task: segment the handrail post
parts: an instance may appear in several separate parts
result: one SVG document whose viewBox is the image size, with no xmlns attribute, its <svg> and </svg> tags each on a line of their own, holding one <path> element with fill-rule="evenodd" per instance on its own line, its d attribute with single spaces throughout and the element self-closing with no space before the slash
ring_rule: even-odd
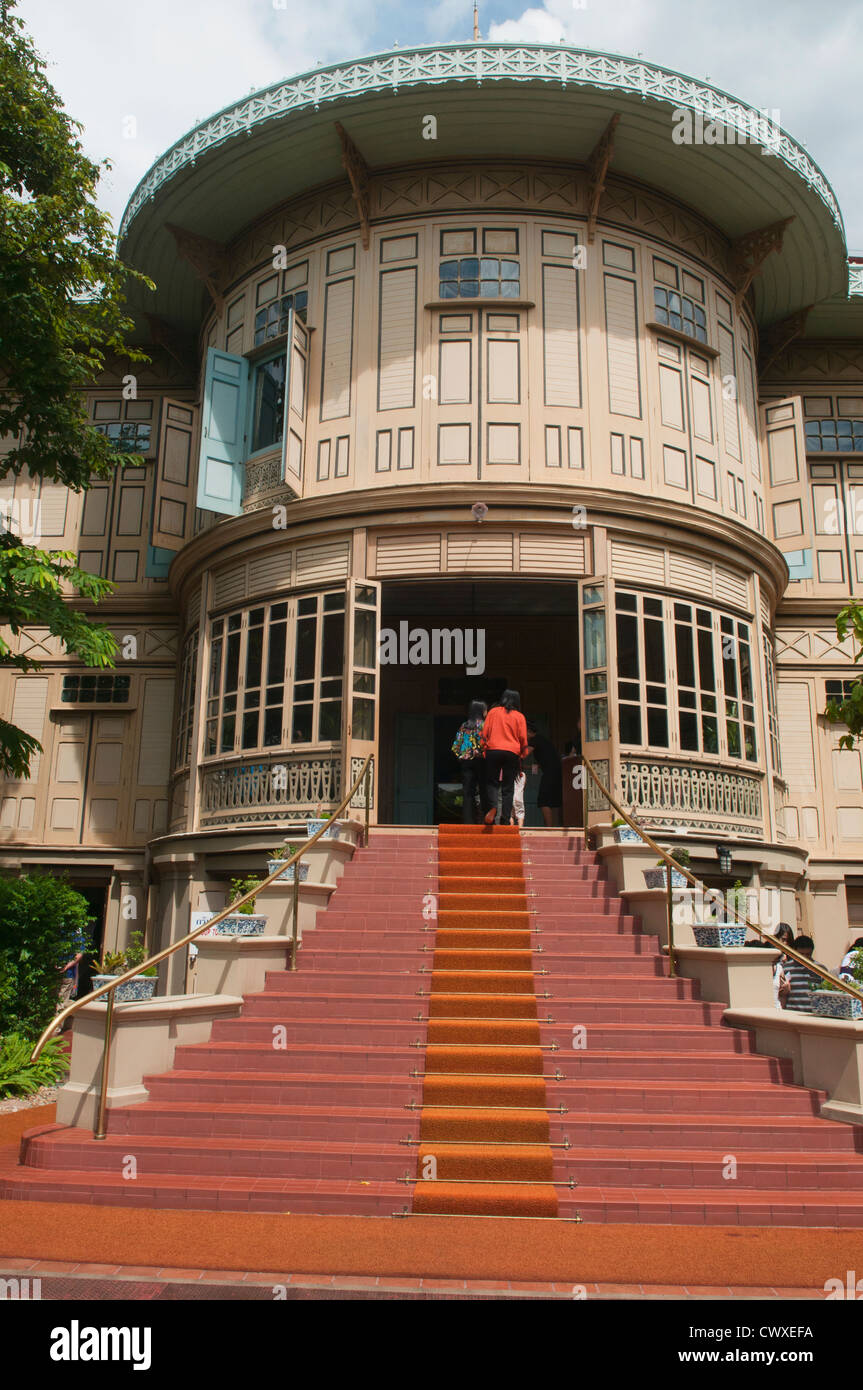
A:
<svg viewBox="0 0 863 1390">
<path fill-rule="evenodd" d="M 670 974 L 674 978 L 677 974 L 674 944 L 673 913 L 673 888 L 672 877 L 673 871 L 667 864 L 665 868 L 666 882 L 667 916 L 668 930 L 668 946 Z"/>
<path fill-rule="evenodd" d="M 368 761 L 366 768 L 364 780 L 364 799 L 365 803 L 364 824 L 364 839 L 363 844 L 364 848 L 368 848 L 369 840 L 370 802 L 371 761 Z"/>
<path fill-rule="evenodd" d="M 299 860 L 293 865 L 294 875 L 292 889 L 293 908 L 292 913 L 292 925 L 291 958 L 290 971 L 295 972 L 297 968 L 298 926 L 299 902 Z"/>
<path fill-rule="evenodd" d="M 96 1123 L 93 1136 L 95 1140 L 104 1140 L 106 1136 L 106 1122 L 107 1094 L 111 1051 L 113 1012 L 116 987 L 108 990 L 100 1087 Z"/>
</svg>

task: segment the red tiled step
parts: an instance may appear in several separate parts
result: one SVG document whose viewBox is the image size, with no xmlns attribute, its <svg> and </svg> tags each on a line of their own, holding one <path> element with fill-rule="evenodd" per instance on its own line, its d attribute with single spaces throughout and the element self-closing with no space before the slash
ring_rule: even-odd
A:
<svg viewBox="0 0 863 1390">
<path fill-rule="evenodd" d="M 213 1024 L 211 1042 L 272 1044 L 274 1027 L 284 1026 L 289 1045 L 331 1044 L 342 1043 L 354 1048 L 368 1042 L 374 1047 L 384 1046 L 406 1048 L 418 1040 L 425 1044 L 426 1022 L 385 1019 L 356 1018 L 352 1020 L 340 1017 L 293 1017 L 287 1009 L 283 1009 L 280 1016 L 264 1019 L 246 1016 L 236 1020 L 218 1020 Z"/>
<path fill-rule="evenodd" d="M 274 1047 L 272 1039 L 264 1042 L 245 1042 L 233 1036 L 229 1040 L 177 1046 L 173 1064 L 177 1071 L 189 1069 L 212 1071 L 225 1076 L 239 1072 L 250 1071 L 301 1076 L 310 1073 L 340 1076 L 346 1071 L 393 1078 L 400 1076 L 406 1079 L 414 1069 L 422 1071 L 423 1053 L 421 1048 L 409 1046 L 375 1045 L 367 1041 L 359 1045 L 347 1044 L 337 1040 L 330 1044 L 289 1042 L 286 1048 Z"/>
<path fill-rule="evenodd" d="M 67 1129 L 28 1143 L 27 1166 L 47 1171 L 68 1168 L 84 1172 L 119 1173 L 130 1155 L 137 1161 L 137 1182 L 157 1181 L 165 1174 L 223 1177 L 367 1180 L 390 1183 L 415 1175 L 417 1149 L 403 1144 L 330 1139 L 324 1146 L 314 1139 L 281 1139 L 233 1136 L 203 1137 L 149 1134 L 108 1134 L 104 1140 L 96 1141 L 84 1131 Z"/>
<path fill-rule="evenodd" d="M 151 1100 L 140 1105 L 114 1108 L 108 1111 L 108 1133 L 120 1135 L 185 1135 L 190 1137 L 237 1136 L 252 1140 L 257 1137 L 282 1140 L 308 1139 L 396 1143 L 419 1133 L 419 1110 L 413 1111 L 402 1105 L 389 1107 L 370 1105 L 350 1108 L 331 1105 L 275 1105 L 243 1103 L 191 1101 Z"/>
<path fill-rule="evenodd" d="M 671 1052 L 677 1048 L 684 1055 L 709 1051 L 749 1057 L 758 1056 L 754 1047 L 754 1036 L 751 1032 L 721 1028 L 715 1026 L 652 1022 L 648 1024 L 635 1024 L 627 1022 L 582 1022 L 569 1029 L 558 1023 L 541 1022 L 540 1027 L 542 1042 L 556 1041 L 561 1051 L 636 1051 L 646 1056 Z M 585 1030 L 583 1035 L 573 1031 L 581 1028 Z M 674 1008 L 678 1009 L 682 1006 L 675 1003 Z"/>
<path fill-rule="evenodd" d="M 392 1107 L 420 1101 L 422 1081 L 403 1074 L 395 1076 L 342 1073 L 286 1073 L 246 1070 L 227 1073 L 199 1069 L 195 1070 L 176 1070 L 143 1079 L 151 1099 L 157 1101 L 202 1101 L 232 1104 L 246 1103 L 257 1105 L 310 1105 L 344 1107 L 352 1106 Z"/>
<path fill-rule="evenodd" d="M 593 1001 L 607 995 L 618 1000 L 623 992 L 631 993 L 634 1004 L 640 999 L 697 999 L 696 982 L 688 979 L 644 975 L 590 974 L 542 976 L 541 969 L 535 976 L 533 971 L 518 975 L 514 972 L 462 971 L 437 972 L 432 992 L 453 993 L 493 993 L 503 987 L 509 992 L 536 992 L 542 1009 L 548 1000 Z M 428 976 L 419 976 L 427 981 L 423 988 L 427 988 Z"/>
<path fill-rule="evenodd" d="M 413 992 L 385 994 L 361 993 L 334 993 L 309 990 L 309 979 L 304 976 L 293 976 L 297 988 L 280 993 L 274 990 L 244 997 L 243 1020 L 268 1019 L 275 1022 L 291 1017 L 297 1022 L 309 1019 L 331 1022 L 350 1021 L 414 1021 L 417 1014 L 426 1015 L 428 1011 L 423 1001 Z"/>
<path fill-rule="evenodd" d="M 736 1178 L 728 1177 L 730 1150 L 693 1148 L 689 1149 L 630 1148 L 624 1154 L 615 1148 L 554 1149 L 555 1178 L 566 1182 L 572 1173 L 580 1187 L 676 1188 L 716 1188 L 742 1191 L 766 1189 L 805 1192 L 847 1190 L 863 1192 L 863 1157 L 846 1154 L 749 1151 L 736 1156 Z"/>
<path fill-rule="evenodd" d="M 249 1211 L 299 1214 L 391 1216 L 405 1210 L 410 1189 L 406 1184 L 370 1181 L 367 1186 L 357 1179 L 347 1183 L 342 1179 L 239 1178 L 165 1174 L 155 1181 L 130 1182 L 119 1175 L 68 1173 L 18 1167 L 0 1183 L 0 1195 L 9 1200 L 36 1200 L 158 1208 Z"/>
<path fill-rule="evenodd" d="M 648 1224 L 794 1226 L 859 1228 L 863 1225 L 863 1193 L 824 1193 L 773 1191 L 743 1192 L 729 1182 L 723 1191 L 693 1188 L 676 1193 L 668 1189 L 578 1188 L 572 1193 L 565 1189 L 559 1200 L 559 1214 L 563 1217 L 581 1216 L 584 1221 L 635 1222 Z"/>
<path fill-rule="evenodd" d="M 750 1111 L 726 1115 L 678 1112 L 622 1113 L 595 1110 L 586 1115 L 549 1113 L 551 1143 L 570 1143 L 578 1148 L 651 1149 L 711 1149 L 722 1154 L 761 1150 L 789 1153 L 856 1153 L 855 1127 L 828 1122 L 813 1115 L 761 1115 Z"/>
<path fill-rule="evenodd" d="M 630 1027 L 643 1027 L 648 1031 L 658 1024 L 673 1025 L 673 1032 L 677 1035 L 682 1027 L 702 1025 L 709 1027 L 711 1037 L 718 1030 L 726 1005 L 693 999 L 667 998 L 646 999 L 614 998 L 562 998 L 556 992 L 552 998 L 543 1000 L 539 1015 L 544 1019 L 551 1015 L 554 1025 L 570 1030 L 573 1025 L 600 1026 L 620 1024 Z"/>
<path fill-rule="evenodd" d="M 793 1067 L 790 1061 L 755 1054 L 740 1055 L 733 1052 L 697 1050 L 687 1057 L 683 1050 L 677 1052 L 612 1050 L 603 1052 L 594 1047 L 585 1050 L 561 1050 L 553 1054 L 557 1066 L 569 1079 L 588 1078 L 615 1080 L 621 1078 L 669 1081 L 673 1079 L 702 1079 L 707 1082 L 730 1081 L 778 1081 L 793 1082 Z"/>
<path fill-rule="evenodd" d="M 597 1112 L 624 1114 L 707 1114 L 732 1116 L 755 1112 L 763 1116 L 784 1115 L 804 1116 L 817 1114 L 823 1094 L 790 1085 L 736 1080 L 732 1086 L 726 1080 L 568 1079 L 547 1081 L 547 1102 L 550 1108 L 563 1104 L 569 1112 L 593 1115 Z"/>
</svg>

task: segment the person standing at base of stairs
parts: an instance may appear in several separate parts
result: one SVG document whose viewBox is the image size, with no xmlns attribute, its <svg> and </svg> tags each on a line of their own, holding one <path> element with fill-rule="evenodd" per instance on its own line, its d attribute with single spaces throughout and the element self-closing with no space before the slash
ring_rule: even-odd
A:
<svg viewBox="0 0 863 1390">
<path fill-rule="evenodd" d="M 785 964 L 785 971 L 791 983 L 785 1006 L 787 1010 L 807 1012 L 811 1010 L 811 992 L 820 985 L 821 981 L 818 975 L 793 959 L 789 959 Z M 814 950 L 814 941 L 810 936 L 800 935 L 793 942 L 794 950 L 811 960 Z"/>
<path fill-rule="evenodd" d="M 527 753 L 527 732 L 525 720 L 520 710 L 520 697 L 517 691 L 508 689 L 503 692 L 499 703 L 490 710 L 484 722 L 482 740 L 485 751 L 488 801 L 489 808 L 484 815 L 485 824 L 493 824 L 497 814 L 497 795 L 499 788 L 501 795 L 501 825 L 509 825 L 511 819 L 515 778 L 520 769 L 520 761 Z"/>
</svg>

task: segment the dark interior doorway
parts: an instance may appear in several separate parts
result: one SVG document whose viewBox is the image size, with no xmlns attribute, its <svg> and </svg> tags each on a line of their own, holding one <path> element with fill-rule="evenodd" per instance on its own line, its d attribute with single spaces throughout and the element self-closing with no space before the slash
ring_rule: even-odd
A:
<svg viewBox="0 0 863 1390">
<path fill-rule="evenodd" d="M 492 704 L 507 686 L 520 691 L 522 709 L 562 752 L 574 733 L 579 697 L 577 606 L 577 584 L 541 581 L 437 580 L 383 583 L 381 628 L 397 630 L 403 620 L 413 629 L 482 629 L 485 635 L 484 672 L 467 676 L 464 666 L 393 664 L 381 667 L 380 823 L 433 824 L 462 819 L 462 791 L 459 764 L 450 751 L 452 740 L 472 698 Z M 539 775 L 529 775 L 525 792 L 526 826 L 543 824 L 535 801 Z"/>
</svg>

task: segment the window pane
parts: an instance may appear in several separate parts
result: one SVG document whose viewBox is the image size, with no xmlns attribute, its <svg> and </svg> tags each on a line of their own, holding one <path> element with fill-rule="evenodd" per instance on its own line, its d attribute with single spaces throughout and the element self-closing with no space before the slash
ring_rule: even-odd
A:
<svg viewBox="0 0 863 1390">
<path fill-rule="evenodd" d="M 699 670 L 701 689 L 713 691 L 715 688 L 715 674 L 713 652 L 713 636 L 710 630 L 699 629 L 698 636 Z"/>
<path fill-rule="evenodd" d="M 608 706 L 607 699 L 595 699 L 586 701 L 586 742 L 602 742 L 608 740 Z"/>
<path fill-rule="evenodd" d="M 702 718 L 703 752 L 715 754 L 718 753 L 718 727 L 716 718 L 712 716 Z"/>
<path fill-rule="evenodd" d="M 284 676 L 286 639 L 286 624 L 278 623 L 270 627 L 268 659 L 267 668 L 267 684 L 282 682 Z"/>
<path fill-rule="evenodd" d="M 374 701 L 354 696 L 352 703 L 353 715 L 352 720 L 352 733 L 354 738 L 361 740 L 370 741 L 374 736 Z"/>
<path fill-rule="evenodd" d="M 232 633 L 227 640 L 226 653 L 225 682 L 224 688 L 226 692 L 236 690 L 238 683 L 239 667 L 240 633 Z"/>
<path fill-rule="evenodd" d="M 340 738 L 341 732 L 341 701 L 323 701 L 320 706 L 319 727 L 319 738 L 323 740 L 336 740 Z M 362 737 L 354 727 L 355 736 Z"/>
<path fill-rule="evenodd" d="M 255 396 L 252 452 L 278 443 L 282 440 L 284 417 L 284 397 L 286 357 L 282 355 L 258 367 L 255 374 Z"/>
<path fill-rule="evenodd" d="M 249 630 L 247 640 L 246 668 L 245 683 L 247 687 L 257 687 L 261 680 L 261 668 L 263 641 L 263 627 L 254 627 Z"/>
<path fill-rule="evenodd" d="M 584 640 L 584 661 L 586 670 L 606 666 L 605 617 L 604 611 L 599 610 L 584 612 L 583 618 Z"/>
<path fill-rule="evenodd" d="M 257 746 L 258 738 L 259 712 L 256 710 L 251 712 L 246 712 L 243 717 L 242 748 L 252 748 Z"/>
<path fill-rule="evenodd" d="M 317 620 L 314 618 L 300 620 L 297 625 L 295 675 L 295 679 L 300 681 L 314 679 L 314 674 Z"/>
<path fill-rule="evenodd" d="M 326 614 L 323 620 L 322 661 L 321 676 L 341 676 L 343 667 L 344 655 L 344 627 L 345 621 L 343 613 Z"/>
<path fill-rule="evenodd" d="M 279 746 L 281 742 L 282 706 L 279 705 L 265 710 L 263 742 L 265 747 L 272 747 Z"/>
<path fill-rule="evenodd" d="M 668 731 L 667 714 L 665 710 L 649 707 L 647 711 L 647 717 L 648 745 L 652 747 L 668 747 Z"/>
<path fill-rule="evenodd" d="M 699 746 L 698 741 L 698 721 L 695 712 L 680 710 L 679 715 L 679 731 L 681 748 L 688 751 L 697 751 Z"/>
<path fill-rule="evenodd" d="M 630 744 L 641 744 L 641 714 L 640 709 L 637 705 L 619 704 L 619 735 L 621 743 Z"/>
<path fill-rule="evenodd" d="M 295 705 L 293 714 L 292 737 L 292 742 L 310 742 L 312 734 L 312 705 Z"/>
<path fill-rule="evenodd" d="M 654 620 L 645 620 L 644 625 L 645 649 L 645 674 L 648 681 L 664 682 L 666 678 L 664 647 L 664 635 L 663 624 Z"/>
<path fill-rule="evenodd" d="M 355 666 L 370 668 L 375 667 L 376 613 L 368 609 L 356 609 L 355 614 L 355 624 L 353 661 Z"/>
<path fill-rule="evenodd" d="M 617 613 L 617 643 L 618 673 L 621 678 L 638 679 L 639 675 L 637 618 L 633 615 Z"/>
<path fill-rule="evenodd" d="M 678 623 L 675 630 L 677 669 L 678 680 L 679 684 L 691 687 L 695 684 L 693 636 L 691 627 Z"/>
</svg>

